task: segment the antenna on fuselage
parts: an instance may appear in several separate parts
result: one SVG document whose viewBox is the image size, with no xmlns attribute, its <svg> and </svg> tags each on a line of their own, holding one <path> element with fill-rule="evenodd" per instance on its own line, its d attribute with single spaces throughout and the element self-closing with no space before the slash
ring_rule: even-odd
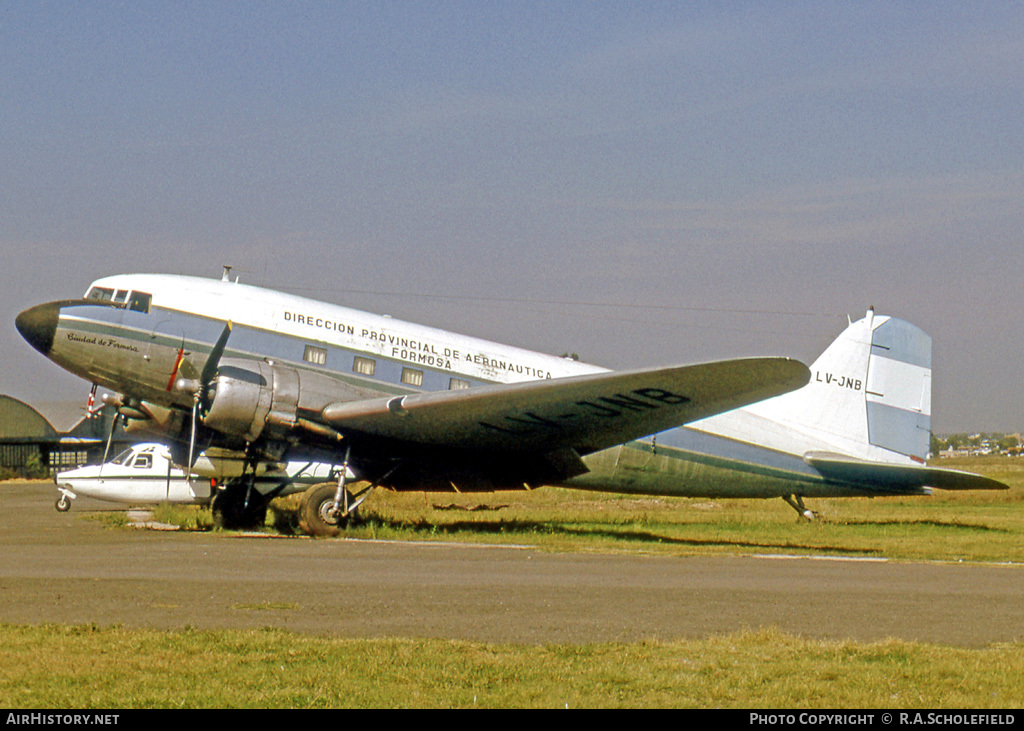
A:
<svg viewBox="0 0 1024 731">
<path fill-rule="evenodd" d="M 223 265 L 222 281 L 229 282 L 230 280 L 230 274 L 232 267 L 227 265 Z"/>
</svg>

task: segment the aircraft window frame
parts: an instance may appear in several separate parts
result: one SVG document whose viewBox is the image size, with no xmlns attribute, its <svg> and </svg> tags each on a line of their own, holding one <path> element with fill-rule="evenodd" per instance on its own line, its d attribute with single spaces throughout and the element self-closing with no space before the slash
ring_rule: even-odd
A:
<svg viewBox="0 0 1024 731">
<path fill-rule="evenodd" d="M 309 344 L 306 344 L 304 349 L 303 360 L 316 365 L 326 365 L 328 351 L 324 348 Z"/>
<path fill-rule="evenodd" d="M 131 466 L 136 469 L 151 469 L 153 465 L 153 458 L 151 454 L 146 453 L 142 453 L 137 455 Z"/>
<path fill-rule="evenodd" d="M 375 372 L 376 360 L 362 356 L 355 356 L 353 363 L 353 372 L 367 376 L 374 376 Z"/>
<path fill-rule="evenodd" d="M 419 387 L 423 386 L 424 371 L 403 366 L 401 376 L 401 382 L 404 384 Z"/>
<path fill-rule="evenodd" d="M 465 379 L 455 377 L 451 377 L 449 384 L 449 390 L 462 390 L 467 389 L 471 387 L 471 382 Z"/>
<path fill-rule="evenodd" d="M 112 301 L 118 304 L 125 304 L 129 291 L 127 290 L 123 290 L 117 289 L 113 297 Z"/>
<path fill-rule="evenodd" d="M 132 291 L 127 300 L 129 310 L 144 313 L 149 313 L 151 304 L 152 295 L 148 293 L 136 291 Z"/>
<path fill-rule="evenodd" d="M 111 464 L 123 465 L 134 452 L 135 450 L 132 448 L 128 448 L 123 451 L 108 462 Z"/>
<path fill-rule="evenodd" d="M 115 291 L 113 288 L 98 287 L 94 286 L 87 293 L 85 299 L 101 302 L 107 302 L 112 301 Z"/>
</svg>

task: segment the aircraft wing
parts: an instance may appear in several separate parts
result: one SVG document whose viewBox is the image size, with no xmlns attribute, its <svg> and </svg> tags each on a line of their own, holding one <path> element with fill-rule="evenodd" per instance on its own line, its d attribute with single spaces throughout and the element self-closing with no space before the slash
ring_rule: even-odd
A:
<svg viewBox="0 0 1024 731">
<path fill-rule="evenodd" d="M 838 454 L 819 452 L 808 452 L 803 459 L 827 478 L 864 485 L 873 486 L 883 490 L 895 492 L 906 492 L 925 487 L 949 490 L 1007 489 L 1009 485 L 981 475 L 952 469 L 910 464 L 896 464 L 866 461 Z"/>
<path fill-rule="evenodd" d="M 801 387 L 809 380 L 809 369 L 800 362 L 785 358 L 752 358 L 673 367 L 599 373 L 581 376 L 330 404 L 321 411 L 321 419 L 344 434 L 358 434 L 426 446 L 485 450 L 550 452 L 571 447 L 582 454 L 619 444 Z"/>
</svg>

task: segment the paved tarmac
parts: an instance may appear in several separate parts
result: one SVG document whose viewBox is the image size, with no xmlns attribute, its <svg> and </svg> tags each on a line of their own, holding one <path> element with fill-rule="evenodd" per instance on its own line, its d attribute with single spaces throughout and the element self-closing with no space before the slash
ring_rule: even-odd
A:
<svg viewBox="0 0 1024 731">
<path fill-rule="evenodd" d="M 0 623 L 90 623 L 159 628 L 279 627 L 302 632 L 352 637 L 429 637 L 496 642 L 543 643 L 666 640 L 766 627 L 811 637 L 871 641 L 893 638 L 975 647 L 995 642 L 1024 640 L 1024 567 L 758 557 L 673 558 L 629 555 L 551 554 L 528 548 L 242 536 L 107 528 L 99 521 L 84 519 L 91 511 L 124 509 L 80 497 L 69 513 L 56 513 L 52 483 L 0 482 Z"/>
</svg>

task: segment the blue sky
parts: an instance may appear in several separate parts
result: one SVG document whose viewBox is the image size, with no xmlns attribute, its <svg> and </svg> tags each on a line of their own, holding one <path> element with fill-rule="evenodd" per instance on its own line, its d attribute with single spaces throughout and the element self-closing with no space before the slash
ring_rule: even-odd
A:
<svg viewBox="0 0 1024 731">
<path fill-rule="evenodd" d="M 244 280 L 549 352 L 571 351 L 603 366 L 628 367 L 767 353 L 810 359 L 867 307 L 916 322 L 934 337 L 934 430 L 1021 430 L 1024 399 L 1015 376 L 1022 353 L 1020 274 L 1024 269 L 1024 5 L 1009 3 L 320 2 L 10 2 L 0 3 L 0 254 L 3 267 L 0 392 L 31 400 L 86 397 L 87 385 L 42 362 L 12 327 L 15 314 L 34 302 L 80 295 L 95 277 L 129 270 L 213 275 L 230 263 Z"/>
</svg>

